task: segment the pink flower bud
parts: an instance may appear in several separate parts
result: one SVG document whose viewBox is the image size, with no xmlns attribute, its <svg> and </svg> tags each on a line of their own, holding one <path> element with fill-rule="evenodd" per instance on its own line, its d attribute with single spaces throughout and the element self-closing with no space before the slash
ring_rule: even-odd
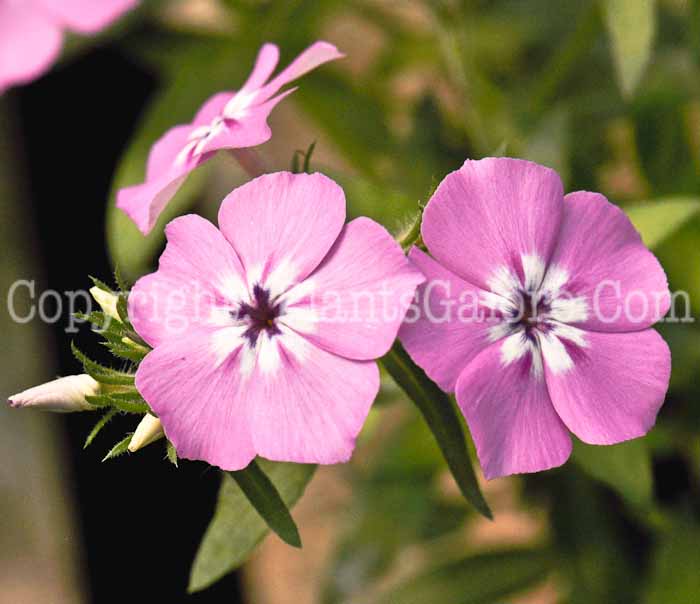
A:
<svg viewBox="0 0 700 604">
<path fill-rule="evenodd" d="M 86 397 L 98 394 L 100 390 L 100 384 L 87 374 L 83 374 L 60 378 L 32 388 L 10 397 L 7 403 L 14 408 L 34 408 L 42 410 L 62 413 L 91 410 L 95 408 L 87 402 Z"/>
</svg>

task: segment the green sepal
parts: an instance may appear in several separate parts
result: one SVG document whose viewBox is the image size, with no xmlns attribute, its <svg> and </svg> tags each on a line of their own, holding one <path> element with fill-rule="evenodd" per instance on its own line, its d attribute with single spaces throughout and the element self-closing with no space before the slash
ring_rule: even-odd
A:
<svg viewBox="0 0 700 604">
<path fill-rule="evenodd" d="M 150 412 L 150 408 L 136 390 L 129 392 L 118 392 L 102 394 L 91 396 L 86 396 L 86 399 L 89 403 L 98 407 L 112 407 L 121 412 L 132 414 L 144 414 Z"/>
<path fill-rule="evenodd" d="M 314 152 L 317 142 L 313 141 L 306 151 L 298 150 L 295 151 L 292 157 L 291 170 L 294 174 L 304 173 L 311 174 L 311 169 L 310 165 L 312 156 Z"/>
<path fill-rule="evenodd" d="M 118 411 L 114 409 L 108 409 L 102 416 L 95 425 L 91 431 L 88 435 L 85 441 L 83 448 L 87 448 L 94 440 L 105 426 L 114 418 Z"/>
<path fill-rule="evenodd" d="M 178 456 L 175 448 L 173 444 L 168 440 L 166 440 L 166 451 L 167 459 L 176 467 L 178 467 Z"/>
<path fill-rule="evenodd" d="M 90 359 L 78 349 L 76 345 L 72 341 L 71 348 L 73 353 L 77 360 L 83 364 L 85 372 L 98 382 L 109 385 L 134 385 L 134 375 L 129 373 L 118 371 L 95 362 Z"/>
<path fill-rule="evenodd" d="M 122 455 L 128 451 L 128 447 L 132 438 L 133 434 L 129 434 L 129 435 L 115 445 L 106 455 L 102 460 L 102 462 L 115 458 Z"/>
</svg>

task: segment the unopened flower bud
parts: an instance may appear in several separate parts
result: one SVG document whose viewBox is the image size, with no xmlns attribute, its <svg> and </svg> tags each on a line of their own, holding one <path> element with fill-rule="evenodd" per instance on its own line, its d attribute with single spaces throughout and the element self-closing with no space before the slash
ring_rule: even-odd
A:
<svg viewBox="0 0 700 604">
<path fill-rule="evenodd" d="M 133 453 L 165 436 L 162 425 L 159 419 L 147 413 L 141 421 L 131 439 L 128 450 Z"/>
<path fill-rule="evenodd" d="M 102 289 L 100 287 L 94 286 L 89 291 L 92 296 L 98 304 L 107 317 L 121 321 L 117 308 L 118 296 Z"/>
<path fill-rule="evenodd" d="M 7 403 L 14 408 L 29 408 L 62 413 L 91 410 L 95 408 L 87 402 L 86 397 L 98 394 L 100 390 L 100 384 L 88 375 L 83 374 L 60 378 L 44 384 L 36 386 L 9 398 Z"/>
</svg>

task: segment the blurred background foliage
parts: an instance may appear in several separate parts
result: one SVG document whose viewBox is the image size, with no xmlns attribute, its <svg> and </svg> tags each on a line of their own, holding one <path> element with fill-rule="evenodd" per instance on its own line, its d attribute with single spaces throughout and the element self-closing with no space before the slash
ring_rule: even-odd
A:
<svg viewBox="0 0 700 604">
<path fill-rule="evenodd" d="M 272 114 L 273 140 L 259 149 L 271 169 L 289 169 L 294 151 L 318 143 L 311 165 L 338 180 L 346 190 L 350 216 L 367 215 L 399 233 L 442 177 L 468 158 L 503 155 L 526 158 L 558 169 L 568 190 L 598 190 L 625 209 L 666 269 L 672 290 L 689 292 L 677 300 L 678 321 L 659 327 L 673 350 L 672 385 L 657 425 L 646 439 L 604 448 L 577 443 L 572 461 L 562 468 L 536 475 L 499 479 L 483 486 L 496 519 L 479 518 L 463 501 L 430 434 L 419 415 L 387 376 L 352 463 L 346 467 L 319 469 L 295 511 L 306 549 L 296 552 L 269 538 L 244 569 L 245 598 L 254 604 L 357 603 L 402 604 L 615 604 L 689 604 L 700 601 L 700 347 L 699 328 L 694 319 L 700 306 L 700 0 L 443 0 L 288 0 L 162 0 L 149 3 L 98 40 L 71 39 L 67 62 L 101 44 L 116 48 L 156 78 L 157 88 L 145 104 L 115 171 L 107 213 L 106 237 L 112 260 L 132 279 L 151 269 L 163 244 L 161 227 L 145 240 L 114 207 L 115 190 L 141 181 L 149 146 L 174 123 L 188 122 L 209 94 L 242 84 L 263 41 L 278 43 L 284 64 L 317 38 L 334 42 L 348 57 L 304 77 L 297 92 Z M 161 226 L 179 212 L 194 211 L 213 217 L 224 194 L 245 178 L 230 158 L 222 155 L 192 176 L 161 220 Z M 193 591 L 204 589 L 242 562 L 219 534 L 216 546 L 202 547 L 189 585 Z M 217 514 L 226 532 L 240 525 L 240 517 L 227 517 L 225 490 L 236 491 L 224 484 Z M 263 536 L 259 526 L 241 538 L 252 548 Z M 294 500 L 304 489 L 289 485 Z M 219 563 L 204 559 L 211 551 Z M 118 463 L 139 464 L 136 457 Z"/>
</svg>

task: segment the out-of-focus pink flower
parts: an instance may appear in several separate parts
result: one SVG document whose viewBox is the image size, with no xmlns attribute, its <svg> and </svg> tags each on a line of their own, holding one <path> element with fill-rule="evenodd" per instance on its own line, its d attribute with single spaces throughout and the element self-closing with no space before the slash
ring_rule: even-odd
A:
<svg viewBox="0 0 700 604">
<path fill-rule="evenodd" d="M 319 41 L 308 48 L 274 78 L 270 79 L 279 59 L 278 46 L 266 43 L 260 50 L 252 73 L 238 92 L 224 92 L 216 94 L 206 101 L 191 124 L 175 126 L 155 143 L 149 155 L 145 183 L 119 190 L 116 205 L 130 217 L 142 233 L 149 234 L 158 217 L 192 170 L 208 160 L 219 149 L 238 149 L 260 145 L 270 139 L 271 131 L 267 123 L 268 116 L 279 101 L 296 89 L 277 94 L 282 87 L 322 64 L 343 56 L 331 43 Z"/>
<path fill-rule="evenodd" d="M 243 469 L 257 454 L 272 460 L 329 464 L 347 460 L 379 387 L 379 374 L 374 360 L 388 351 L 423 276 L 411 265 L 386 229 L 364 217 L 345 224 L 345 199 L 342 189 L 325 175 L 278 173 L 262 176 L 231 192 L 219 210 L 219 228 L 193 214 L 175 219 L 165 228 L 168 241 L 157 272 L 138 280 L 129 297 L 129 315 L 138 333 L 154 348 L 137 368 L 136 387 L 161 421 L 166 434 L 182 458 L 203 460 L 227 470 Z"/>
<path fill-rule="evenodd" d="M 99 394 L 100 386 L 93 378 L 86 374 L 63 377 L 31 388 L 25 391 L 10 397 L 7 403 L 13 408 L 29 408 L 62 413 L 92 410 L 96 408 L 87 402 L 86 397 Z"/>
<path fill-rule="evenodd" d="M 62 45 L 63 31 L 68 30 L 84 34 L 96 33 L 106 27 L 137 4 L 140 0 L 0 0 L 0 95 L 11 86 L 30 82 L 47 71 L 58 57 Z"/>
<path fill-rule="evenodd" d="M 670 298 L 664 270 L 645 246 L 625 214 L 598 193 L 576 192 L 564 196 L 561 180 L 554 171 L 530 162 L 505 158 L 469 161 L 445 178 L 426 207 L 421 235 L 431 255 L 414 248 L 409 257 L 428 279 L 419 292 L 421 319 L 403 325 L 399 336 L 411 357 L 446 391 L 453 391 L 469 425 L 485 475 L 489 478 L 516 473 L 533 472 L 564 464 L 571 452 L 570 431 L 588 444 L 612 444 L 644 435 L 653 425 L 668 388 L 671 361 L 668 346 L 651 326 L 669 310 Z"/>
</svg>

